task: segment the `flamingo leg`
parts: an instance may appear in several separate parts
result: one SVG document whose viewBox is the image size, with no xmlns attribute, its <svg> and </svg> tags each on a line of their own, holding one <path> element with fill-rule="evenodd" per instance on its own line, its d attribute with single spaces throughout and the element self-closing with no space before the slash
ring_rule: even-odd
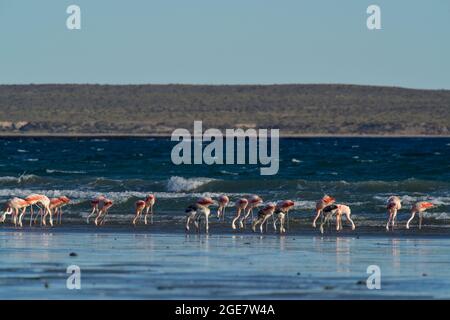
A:
<svg viewBox="0 0 450 320">
<path fill-rule="evenodd" d="M 89 218 L 95 214 L 95 212 L 99 209 L 95 206 L 94 206 L 92 211 L 87 217 L 87 224 L 89 224 Z"/>
<path fill-rule="evenodd" d="M 238 210 L 235 217 L 233 218 L 232 223 L 232 229 L 235 230 L 236 228 L 236 222 L 239 218 L 240 217 L 241 209 L 238 209 Z"/>
<path fill-rule="evenodd" d="M 263 220 L 260 226 L 260 230 L 262 234 L 263 232 L 263 226 L 265 223 L 266 227 L 266 233 L 267 231 L 267 221 L 270 217 L 271 216 L 267 215 L 265 216 L 264 216 Z"/>
<path fill-rule="evenodd" d="M 321 210 L 317 210 L 316 213 L 316 215 L 313 221 L 312 227 L 313 226 L 315 229 L 316 227 L 316 222 L 319 217 L 321 214 Z"/>
<path fill-rule="evenodd" d="M 224 206 L 222 210 L 222 221 L 225 221 L 225 212 L 226 206 Z"/>
<path fill-rule="evenodd" d="M 411 221 L 412 221 L 415 216 L 416 212 L 414 211 L 413 210 L 412 215 L 409 220 L 408 220 L 406 225 L 406 229 L 409 229 L 409 225 Z"/>
<path fill-rule="evenodd" d="M 386 230 L 389 231 L 389 225 L 391 222 L 392 217 L 393 219 L 393 214 L 391 213 L 390 212 L 389 218 L 386 225 Z"/>
<path fill-rule="evenodd" d="M 30 220 L 30 228 L 32 226 L 33 218 L 33 205 L 31 205 L 30 208 L 31 213 Z"/>
<path fill-rule="evenodd" d="M 20 212 L 19 221 L 19 226 L 22 227 L 22 219 L 25 213 L 26 209 L 26 208 L 27 207 L 23 208 L 21 214 Z"/>
<path fill-rule="evenodd" d="M 419 228 L 420 230 L 422 226 L 423 214 L 421 211 L 419 214 Z"/>
<path fill-rule="evenodd" d="M 205 232 L 208 233 L 209 233 L 209 214 L 205 213 L 205 217 L 204 215 L 205 221 Z"/>
</svg>

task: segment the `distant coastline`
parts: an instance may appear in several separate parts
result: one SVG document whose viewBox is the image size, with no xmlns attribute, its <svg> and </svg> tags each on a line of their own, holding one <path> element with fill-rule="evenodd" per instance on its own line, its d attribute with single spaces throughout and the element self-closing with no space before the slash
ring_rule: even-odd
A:
<svg viewBox="0 0 450 320">
<path fill-rule="evenodd" d="M 169 137 L 176 128 L 192 130 L 194 120 L 202 120 L 204 129 L 251 128 L 278 128 L 282 137 L 450 137 L 450 90 L 427 90 L 372 86 L 325 84 L 303 85 L 109 85 L 43 84 L 39 85 L 0 85 L 0 137 L 102 137 Z"/>
<path fill-rule="evenodd" d="M 110 133 L 60 133 L 56 134 L 52 133 L 4 133 L 0 132 L 0 139 L 5 138 L 83 138 L 145 138 L 166 139 L 170 139 L 172 135 L 166 134 L 142 134 Z M 432 138 L 450 138 L 450 134 L 446 135 L 408 135 L 368 134 L 341 134 L 337 135 L 325 134 L 286 134 L 280 133 L 280 138 L 288 139 L 305 138 L 388 138 Z"/>
</svg>

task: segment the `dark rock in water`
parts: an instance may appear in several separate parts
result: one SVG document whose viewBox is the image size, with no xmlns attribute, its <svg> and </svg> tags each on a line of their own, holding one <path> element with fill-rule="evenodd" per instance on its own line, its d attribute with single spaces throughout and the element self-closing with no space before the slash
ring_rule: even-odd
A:
<svg viewBox="0 0 450 320">
<path fill-rule="evenodd" d="M 300 276 L 302 274 L 299 272 L 297 272 L 297 276 Z"/>
<path fill-rule="evenodd" d="M 427 273 L 423 273 L 422 276 L 424 277 L 428 276 Z"/>
<path fill-rule="evenodd" d="M 50 283 L 46 282 L 45 281 L 44 286 L 47 290 L 49 288 L 49 284 Z"/>
<path fill-rule="evenodd" d="M 334 286 L 330 286 L 326 285 L 328 286 L 324 286 L 324 290 L 330 290 L 334 289 Z"/>
<path fill-rule="evenodd" d="M 365 281 L 364 280 L 360 280 L 355 283 L 358 285 L 364 285 L 365 283 Z"/>
<path fill-rule="evenodd" d="M 69 255 L 69 256 L 74 257 L 78 256 L 78 254 L 74 252 L 71 252 Z"/>
</svg>

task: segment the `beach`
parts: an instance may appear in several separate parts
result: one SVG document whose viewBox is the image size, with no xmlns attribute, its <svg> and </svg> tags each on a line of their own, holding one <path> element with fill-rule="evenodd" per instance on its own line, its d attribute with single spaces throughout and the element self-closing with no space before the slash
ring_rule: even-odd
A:
<svg viewBox="0 0 450 320">
<path fill-rule="evenodd" d="M 42 230 L 38 228 L 22 230 L 0 228 L 0 249 L 2 260 L 0 271 L 0 299 L 285 299 L 436 299 L 450 298 L 450 278 L 447 271 L 450 260 L 450 239 L 440 234 L 411 235 L 348 233 L 321 236 L 317 234 L 273 235 L 214 233 L 209 235 L 185 234 L 181 232 L 163 232 L 147 227 L 133 229 L 121 227 L 90 228 L 83 225 Z M 80 266 L 81 273 L 81 290 L 70 290 L 65 286 L 68 275 L 65 270 L 72 265 Z M 368 265 L 378 265 L 381 271 L 381 289 L 369 290 L 366 285 Z"/>
</svg>

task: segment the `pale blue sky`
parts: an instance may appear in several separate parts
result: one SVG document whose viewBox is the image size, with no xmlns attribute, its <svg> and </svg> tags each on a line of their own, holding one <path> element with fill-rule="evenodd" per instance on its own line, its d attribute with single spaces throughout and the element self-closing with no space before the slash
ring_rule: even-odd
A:
<svg viewBox="0 0 450 320">
<path fill-rule="evenodd" d="M 27 0 L 0 0 L 0 84 L 27 83 L 102 83 L 119 84 L 155 83 L 236 84 L 305 83 L 342 83 L 398 86 L 418 88 L 450 88 L 450 0 L 417 1 L 413 0 L 380 0 L 376 1 L 356 0 L 189 0 Z M 82 31 L 69 31 L 66 27 L 66 7 L 71 4 L 80 5 L 82 12 Z M 369 31 L 366 26 L 366 8 L 371 4 L 380 5 L 382 12 L 382 31 Z"/>
</svg>

